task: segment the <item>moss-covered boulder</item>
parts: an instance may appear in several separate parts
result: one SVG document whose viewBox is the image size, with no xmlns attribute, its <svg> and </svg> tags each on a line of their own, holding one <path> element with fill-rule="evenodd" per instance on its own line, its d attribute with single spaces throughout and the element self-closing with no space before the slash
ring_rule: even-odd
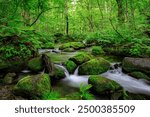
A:
<svg viewBox="0 0 150 117">
<path fill-rule="evenodd" d="M 0 60 L 0 72 L 3 73 L 15 72 L 18 73 L 21 71 L 22 71 L 22 68 L 23 70 L 26 65 L 25 63 L 26 61 L 19 60 L 15 60 L 11 61 L 13 60 L 9 61 L 7 60 L 3 61 L 5 60 Z"/>
<path fill-rule="evenodd" d="M 54 71 L 54 75 L 52 77 L 54 81 L 59 80 L 65 78 L 65 75 L 64 70 L 58 67 L 55 67 Z"/>
<path fill-rule="evenodd" d="M 106 60 L 102 58 L 96 58 L 98 59 L 93 59 L 87 62 L 82 64 L 79 68 L 79 74 L 82 75 L 98 75 L 107 71 L 110 67 L 110 63 Z"/>
<path fill-rule="evenodd" d="M 108 79 L 104 77 L 97 75 L 93 75 L 89 77 L 88 82 L 88 83 L 92 85 L 92 89 L 91 90 L 100 95 L 102 95 L 108 93 L 112 93 L 116 91 L 117 90 L 121 89 L 121 86 L 117 83 L 114 81 Z"/>
<path fill-rule="evenodd" d="M 124 71 L 125 71 L 129 73 L 136 71 L 140 71 L 150 75 L 150 58 L 139 58 L 125 57 L 123 61 L 122 67 Z"/>
<path fill-rule="evenodd" d="M 91 55 L 87 54 L 89 53 L 83 52 L 81 52 L 77 54 L 69 59 L 70 60 L 74 62 L 75 64 L 80 65 L 83 63 L 87 62 L 88 61 L 92 58 Z"/>
<path fill-rule="evenodd" d="M 150 80 L 150 77 L 149 77 L 145 74 L 141 72 L 131 72 L 133 73 L 129 73 L 129 75 L 135 78 L 140 79 Z"/>
<path fill-rule="evenodd" d="M 74 73 L 74 72 L 77 67 L 77 66 L 73 61 L 69 60 L 64 63 L 64 64 L 69 73 L 72 73 L 70 74 Z"/>
<path fill-rule="evenodd" d="M 74 48 L 72 49 L 78 50 L 86 47 L 85 46 L 83 43 L 79 42 L 67 42 L 69 43 L 65 43 L 60 46 L 59 49 L 62 50 L 69 48 Z"/>
<path fill-rule="evenodd" d="M 36 72 L 38 72 L 42 70 L 43 69 L 42 62 L 42 58 L 41 57 L 37 57 L 35 58 L 34 58 L 28 61 L 28 65 L 27 65 L 30 70 Z"/>
<path fill-rule="evenodd" d="M 104 53 L 104 52 L 101 46 L 93 46 L 92 49 L 92 54 L 96 56 L 97 55 L 105 54 Z"/>
<path fill-rule="evenodd" d="M 3 84 L 9 84 L 13 83 L 13 80 L 16 75 L 16 73 L 7 73 L 4 78 L 3 80 Z"/>
<path fill-rule="evenodd" d="M 34 75 L 25 77 L 18 82 L 15 86 L 14 89 L 14 93 L 17 95 L 24 97 L 28 99 L 36 99 L 40 98 L 45 94 L 50 92 L 51 90 L 51 85 L 50 78 L 48 74 L 37 74 L 39 75 Z"/>
</svg>

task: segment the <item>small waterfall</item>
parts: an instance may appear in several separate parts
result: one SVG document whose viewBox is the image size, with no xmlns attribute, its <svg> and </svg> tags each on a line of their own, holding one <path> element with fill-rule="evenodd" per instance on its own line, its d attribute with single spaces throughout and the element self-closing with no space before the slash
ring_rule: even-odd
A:
<svg viewBox="0 0 150 117">
<path fill-rule="evenodd" d="M 69 72 L 68 71 L 65 67 L 61 65 L 55 64 L 55 66 L 60 68 L 64 70 L 66 77 L 67 78 L 71 77 L 70 76 Z"/>
<path fill-rule="evenodd" d="M 105 73 L 101 74 L 101 76 L 103 76 L 111 80 L 113 80 L 120 84 L 124 89 L 132 93 L 137 93 L 150 95 L 150 85 L 147 83 L 148 81 L 140 79 L 136 79 L 128 75 L 123 73 L 122 70 L 121 66 L 120 68 L 119 66 L 118 68 L 110 70 Z"/>
<path fill-rule="evenodd" d="M 87 85 L 88 83 L 88 77 L 90 76 L 78 76 L 78 68 L 76 69 L 73 75 L 70 75 L 68 71 L 64 66 L 60 65 L 55 65 L 55 66 L 60 68 L 64 70 L 66 77 L 67 78 L 62 79 L 62 83 L 65 85 L 67 85 L 73 87 L 79 88 L 80 86 L 80 84 Z"/>
<path fill-rule="evenodd" d="M 74 75 L 78 76 L 78 71 L 79 67 L 77 67 L 74 73 Z"/>
</svg>

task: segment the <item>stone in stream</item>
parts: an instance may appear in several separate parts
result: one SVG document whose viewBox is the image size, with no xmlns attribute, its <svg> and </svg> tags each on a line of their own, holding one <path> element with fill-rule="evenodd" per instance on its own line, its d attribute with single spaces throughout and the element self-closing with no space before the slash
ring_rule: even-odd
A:
<svg viewBox="0 0 150 117">
<path fill-rule="evenodd" d="M 75 64 L 80 65 L 83 63 L 84 63 L 88 61 L 92 58 L 91 55 L 87 54 L 89 53 L 83 52 L 81 52 L 79 53 L 74 56 L 68 59 L 74 62 Z"/>
<path fill-rule="evenodd" d="M 64 64 L 69 73 L 72 73 L 70 74 L 74 73 L 74 72 L 77 67 L 77 66 L 73 61 L 69 60 L 64 63 Z"/>
<path fill-rule="evenodd" d="M 107 69 L 108 71 L 110 67 L 110 63 L 106 60 L 102 58 L 99 58 L 95 59 L 91 59 L 91 60 L 87 62 L 82 64 L 82 65 L 79 66 L 79 75 L 98 75 L 107 71 Z"/>
<path fill-rule="evenodd" d="M 150 77 L 150 58 L 139 58 L 125 57 L 123 61 L 122 67 L 124 71 L 125 71 L 129 73 L 136 71 L 138 71 L 148 74 Z"/>
<path fill-rule="evenodd" d="M 37 74 L 39 75 L 35 75 L 27 76 L 21 79 L 15 86 L 13 90 L 14 90 L 15 95 L 25 97 L 23 98 L 31 99 L 35 99 L 42 98 L 42 96 L 51 91 L 51 80 L 48 74 Z"/>
<path fill-rule="evenodd" d="M 35 58 L 34 58 L 28 61 L 28 65 L 27 65 L 30 70 L 36 72 L 42 71 L 44 67 L 43 68 L 42 62 L 42 58 L 41 57 L 37 57 Z"/>
<path fill-rule="evenodd" d="M 97 75 L 93 75 L 89 77 L 88 82 L 88 83 L 92 85 L 92 86 L 91 90 L 94 92 L 99 95 L 110 94 L 111 94 L 117 91 L 118 90 L 122 89 L 120 85 L 114 81 L 112 80 L 110 80 L 104 77 Z"/>
</svg>

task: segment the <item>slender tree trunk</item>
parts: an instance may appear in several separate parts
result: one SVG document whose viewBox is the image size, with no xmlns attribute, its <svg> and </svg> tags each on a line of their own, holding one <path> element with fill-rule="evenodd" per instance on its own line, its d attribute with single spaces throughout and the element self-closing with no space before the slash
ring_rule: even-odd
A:
<svg viewBox="0 0 150 117">
<path fill-rule="evenodd" d="M 67 36 L 68 34 L 69 36 L 69 22 L 68 9 L 68 0 L 65 0 L 65 15 L 66 27 L 66 32 L 65 30 Z"/>
<path fill-rule="evenodd" d="M 130 0 L 130 4 L 131 12 L 131 17 L 130 20 L 132 29 L 133 28 L 135 28 L 135 14 L 134 16 L 135 9 L 133 5 L 133 0 Z"/>
<path fill-rule="evenodd" d="M 118 7 L 118 20 L 120 24 L 124 23 L 125 21 L 125 12 L 124 8 L 123 3 L 124 0 L 116 0 Z"/>
</svg>

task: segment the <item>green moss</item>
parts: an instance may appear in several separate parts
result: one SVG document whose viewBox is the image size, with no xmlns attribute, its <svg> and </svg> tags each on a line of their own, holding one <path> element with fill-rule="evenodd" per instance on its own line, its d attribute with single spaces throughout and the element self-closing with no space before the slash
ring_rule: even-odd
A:
<svg viewBox="0 0 150 117">
<path fill-rule="evenodd" d="M 69 73 L 73 73 L 77 67 L 77 66 L 73 61 L 69 60 L 64 63 L 64 64 L 66 68 L 69 72 Z"/>
<path fill-rule="evenodd" d="M 84 52 L 81 52 L 76 55 L 70 58 L 69 60 L 73 61 L 75 64 L 80 65 L 83 63 L 87 62 L 88 61 L 92 58 L 89 54 Z"/>
<path fill-rule="evenodd" d="M 150 80 L 150 77 L 149 77 L 145 74 L 141 72 L 133 72 L 129 74 L 129 75 L 138 79 L 143 79 Z"/>
<path fill-rule="evenodd" d="M 60 68 L 56 67 L 54 72 L 54 76 L 52 76 L 54 80 L 55 78 L 54 82 L 56 80 L 59 80 L 65 78 L 65 74 L 63 70 Z"/>
<path fill-rule="evenodd" d="M 78 50 L 86 47 L 85 46 L 83 43 L 79 42 L 70 42 L 68 43 L 63 44 L 58 48 L 61 50 L 67 49 L 68 48 L 72 48 L 76 50 Z"/>
<path fill-rule="evenodd" d="M 23 69 L 25 65 L 25 60 L 24 62 L 21 60 L 17 60 L 19 61 L 0 61 L 0 69 L 1 73 L 5 73 L 14 72 L 19 72 Z"/>
<path fill-rule="evenodd" d="M 48 74 L 37 74 L 39 75 L 29 76 L 25 77 L 22 79 L 15 85 L 14 90 L 15 94 L 25 97 L 30 98 L 28 99 L 35 98 L 40 98 L 45 94 L 49 92 L 50 92 L 51 88 L 50 78 Z"/>
<path fill-rule="evenodd" d="M 92 89 L 95 93 L 99 94 L 103 94 L 111 92 L 111 93 L 114 92 L 120 88 L 120 85 L 114 81 L 108 79 L 104 77 L 96 75 L 92 75 L 94 76 L 90 76 L 88 82 L 88 83 L 92 85 Z"/>
<path fill-rule="evenodd" d="M 31 59 L 28 63 L 28 68 L 33 71 L 36 72 L 38 72 L 42 70 L 43 68 L 42 64 L 42 60 L 41 57 L 39 57 Z"/>
<path fill-rule="evenodd" d="M 92 54 L 96 56 L 97 55 L 105 54 L 104 53 L 104 52 L 101 46 L 93 46 L 92 49 Z"/>
<path fill-rule="evenodd" d="M 106 60 L 102 58 L 97 58 L 99 59 L 93 59 L 87 62 L 82 64 L 79 68 L 79 74 L 82 75 L 96 75 L 106 72 L 110 67 L 110 63 Z"/>
</svg>

